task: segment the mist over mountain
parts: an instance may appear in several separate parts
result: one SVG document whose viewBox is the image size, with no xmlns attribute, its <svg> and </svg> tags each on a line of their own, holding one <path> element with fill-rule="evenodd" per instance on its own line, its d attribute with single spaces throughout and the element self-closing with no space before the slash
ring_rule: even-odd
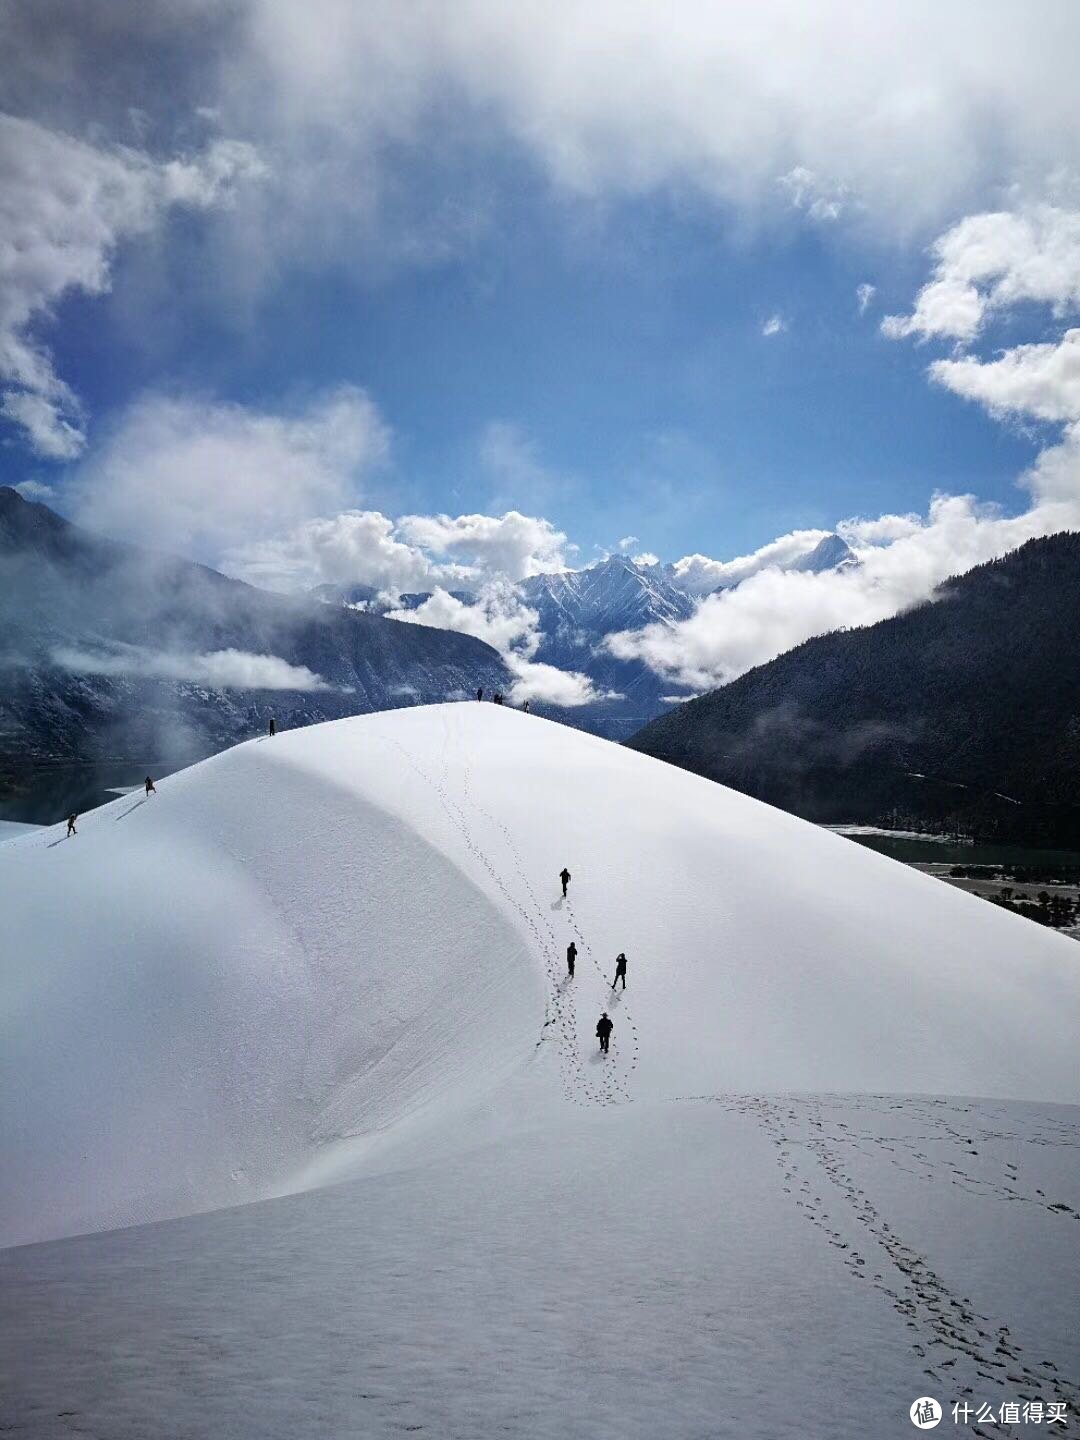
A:
<svg viewBox="0 0 1080 1440">
<path fill-rule="evenodd" d="M 473 692 L 477 686 L 504 688 L 511 678 L 496 651 L 475 638 L 260 590 L 197 564 L 98 537 L 5 486 L 0 498 L 0 773 L 28 760 L 128 757 L 186 758 L 218 749 L 263 728 L 272 712 L 283 728 Z"/>
<path fill-rule="evenodd" d="M 940 586 L 935 599 L 873 626 L 817 637 L 651 723 L 629 741 L 631 746 L 816 821 L 878 823 L 960 831 L 1032 842 L 1075 845 L 1080 841 L 1080 535 L 1063 533 L 1040 539 Z"/>
<path fill-rule="evenodd" d="M 736 580 L 701 588 L 699 576 L 670 564 L 648 563 L 615 553 L 587 567 L 532 575 L 512 587 L 518 602 L 536 614 L 532 661 L 587 677 L 599 698 L 571 709 L 548 704 L 545 713 L 607 738 L 622 740 L 692 692 L 658 673 L 639 659 L 618 658 L 608 647 L 608 636 L 656 625 L 672 625 L 691 617 L 703 593 L 736 587 Z M 327 603 L 359 607 L 372 613 L 419 610 L 431 597 L 431 591 L 387 597 L 368 584 L 320 585 L 311 593 Z M 820 573 L 857 564 L 852 551 L 835 533 L 781 568 Z M 466 589 L 448 592 L 465 607 L 481 604 L 479 595 Z"/>
</svg>

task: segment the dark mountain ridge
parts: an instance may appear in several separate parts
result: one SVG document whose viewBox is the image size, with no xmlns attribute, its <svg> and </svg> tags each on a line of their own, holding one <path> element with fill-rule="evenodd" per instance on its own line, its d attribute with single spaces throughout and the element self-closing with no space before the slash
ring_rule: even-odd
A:
<svg viewBox="0 0 1080 1440">
<path fill-rule="evenodd" d="M 1030 541 L 1014 552 L 943 583 L 933 600 L 872 626 L 818 637 L 650 723 L 627 743 L 638 749 L 819 822 L 852 822 L 968 833 L 1029 843 L 1080 847 L 1080 534 L 1068 532 Z"/>
<path fill-rule="evenodd" d="M 327 606 L 312 598 L 276 595 L 228 578 L 207 567 L 98 537 L 7 487 L 0 487 L 0 767 L 58 758 L 85 760 L 156 755 L 186 758 L 220 748 L 263 727 L 272 711 L 283 727 L 474 692 L 476 687 L 505 688 L 512 680 L 496 651 L 473 637 Z M 320 678 L 319 683 L 280 689 L 243 681 L 244 657 L 269 657 Z M 216 683 L 193 667 L 192 678 L 182 678 L 191 659 L 222 652 L 239 652 L 227 662 L 240 678 Z"/>
</svg>

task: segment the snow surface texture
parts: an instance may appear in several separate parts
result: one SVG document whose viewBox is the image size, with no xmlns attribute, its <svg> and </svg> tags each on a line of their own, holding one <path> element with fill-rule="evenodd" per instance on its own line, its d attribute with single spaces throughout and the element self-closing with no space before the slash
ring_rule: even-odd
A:
<svg viewBox="0 0 1080 1440">
<path fill-rule="evenodd" d="M 915 1397 L 1080 1401 L 1071 1299 L 1080 1284 L 1080 1083 L 1075 1052 L 1080 986 L 1074 943 L 849 842 L 684 772 L 532 716 L 474 702 L 356 718 L 248 743 L 85 816 L 71 841 L 58 826 L 4 845 L 0 885 L 7 940 L 0 980 L 0 1216 L 7 1245 L 186 1214 L 169 1224 L 8 1251 L 0 1257 L 0 1351 L 15 1361 L 0 1389 L 0 1423 L 30 1435 L 388 1435 L 411 1429 L 444 1436 L 902 1435 Z M 602 1007 L 615 1021 L 610 1057 L 600 1057 L 593 1031 Z M 609 988 L 617 951 L 629 954 L 626 995 Z M 579 944 L 576 980 L 564 976 L 568 940 Z M 275 1195 L 273 1202 L 200 1216 L 195 1213 Z M 564 862 L 574 874 L 566 902 L 555 878 Z"/>
</svg>

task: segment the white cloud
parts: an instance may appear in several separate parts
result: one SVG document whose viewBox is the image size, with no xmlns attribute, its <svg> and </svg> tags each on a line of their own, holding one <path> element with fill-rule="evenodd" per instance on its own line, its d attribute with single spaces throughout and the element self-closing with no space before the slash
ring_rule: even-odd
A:
<svg viewBox="0 0 1080 1440">
<path fill-rule="evenodd" d="M 68 492 L 80 520 L 106 532 L 218 563 L 232 556 L 239 568 L 260 563 L 257 551 L 244 548 L 351 501 L 364 471 L 384 459 L 389 435 L 373 403 L 363 391 L 344 385 L 286 413 L 273 413 L 187 396 L 148 394 L 136 401 L 74 477 Z"/>
<path fill-rule="evenodd" d="M 970 356 L 952 360 L 937 360 L 928 368 L 933 380 L 959 395 L 981 403 L 995 416 L 1022 415 L 1053 422 L 1080 420 L 1080 329 L 1069 329 L 1057 343 L 1024 344 L 1005 351 L 994 361 L 984 362 Z M 1080 236 L 1078 232 L 1078 260 L 1080 256 Z"/>
<path fill-rule="evenodd" d="M 46 502 L 54 499 L 54 489 L 50 485 L 35 479 L 29 479 L 16 484 L 13 488 L 28 501 Z"/>
<path fill-rule="evenodd" d="M 438 587 L 425 602 L 415 609 L 389 611 L 389 618 L 469 634 L 492 646 L 505 656 L 519 650 L 527 658 L 533 654 L 539 642 L 537 613 L 522 603 L 511 586 L 505 580 L 488 583 L 474 603 L 466 603 Z"/>
<path fill-rule="evenodd" d="M 1050 305 L 1059 317 L 1080 304 L 1080 212 L 1042 205 L 1014 212 L 995 212 L 967 216 L 939 237 L 932 248 L 937 260 L 932 278 L 920 291 L 911 315 L 885 317 L 881 331 L 889 337 L 950 338 L 966 343 L 976 338 L 988 315 L 1025 300 Z"/>
<path fill-rule="evenodd" d="M 909 514 L 844 520 L 835 528 L 856 553 L 858 566 L 819 574 L 781 571 L 774 563 L 814 533 L 798 532 L 724 567 L 701 556 L 688 557 L 678 565 L 701 591 L 724 578 L 738 587 L 707 595 L 691 618 L 674 626 L 655 625 L 609 638 L 609 646 L 620 658 L 641 658 L 658 673 L 699 689 L 724 683 L 811 637 L 844 626 L 871 624 L 931 596 L 944 579 L 1007 552 L 1030 538 L 1080 526 L 1080 329 L 1073 327 L 1053 341 L 1015 345 L 990 361 L 967 355 L 934 361 L 927 372 L 933 381 L 982 405 L 995 417 L 1026 417 L 1063 426 L 1057 441 L 1045 447 L 1019 482 L 1030 495 L 1029 508 L 1010 517 L 967 496 L 936 495 L 925 518 Z M 1080 215 L 1045 208 L 1035 212 L 973 216 L 952 227 L 935 246 L 937 264 L 910 317 L 888 321 L 887 333 L 973 341 L 988 314 L 1033 301 L 1048 305 L 1059 319 L 1080 302 Z"/>
<path fill-rule="evenodd" d="M 539 615 L 523 602 L 507 579 L 495 578 L 485 583 L 474 603 L 467 603 L 439 588 L 417 609 L 391 611 L 388 618 L 466 633 L 484 641 L 499 651 L 515 678 L 509 696 L 516 703 L 522 703 L 527 699 L 573 709 L 605 697 L 586 675 L 535 662 L 532 658 L 540 642 Z"/>
<path fill-rule="evenodd" d="M 550 665 L 527 660 L 517 655 L 507 656 L 507 663 L 516 676 L 509 697 L 516 703 L 522 703 L 526 700 L 542 702 L 563 708 L 576 708 L 604 699 L 623 698 L 614 692 L 599 692 L 589 677 L 579 672 L 562 670 Z"/>
<path fill-rule="evenodd" d="M 98 652 L 72 647 L 59 647 L 51 654 L 54 663 L 75 673 L 111 676 L 132 675 L 141 678 L 159 678 L 223 688 L 312 691 L 337 689 L 305 666 L 294 666 L 277 656 L 256 654 L 230 649 L 204 653 L 161 653 L 134 646 L 125 646 L 115 650 Z"/>
<path fill-rule="evenodd" d="M 536 574 L 565 569 L 564 550 L 567 537 L 545 519 L 529 516 L 511 509 L 500 517 L 478 514 L 451 517 L 445 514 L 433 516 L 407 515 L 398 522 L 398 530 L 407 542 L 441 556 L 464 558 L 470 565 L 517 580 Z"/>
<path fill-rule="evenodd" d="M 718 561 L 701 554 L 687 555 L 674 563 L 673 572 L 677 585 L 692 595 L 703 596 L 720 587 L 737 585 L 759 571 L 771 567 L 783 567 L 810 553 L 831 532 L 824 530 L 798 530 L 773 540 L 750 554 L 727 561 Z"/>
<path fill-rule="evenodd" d="M 848 188 L 841 184 L 830 184 L 805 166 L 794 166 L 787 174 L 780 177 L 777 183 L 787 194 L 794 208 L 805 211 L 811 220 L 827 222 L 837 220 L 851 197 Z"/>
<path fill-rule="evenodd" d="M 396 539 L 394 521 L 380 512 L 355 510 L 303 522 L 286 536 L 254 541 L 232 550 L 224 559 L 229 572 L 254 584 L 284 590 L 309 588 L 323 582 L 337 585 L 366 584 L 394 598 L 404 592 L 422 591 L 457 581 L 467 584 L 475 573 L 470 567 L 435 564 L 422 549 Z"/>
<path fill-rule="evenodd" d="M 930 596 L 941 581 L 1016 547 L 1027 539 L 1080 522 L 1080 494 L 1074 476 L 1073 500 L 1067 505 L 1044 505 L 1012 519 L 979 504 L 970 496 L 936 496 L 923 523 L 903 536 L 857 549 L 858 568 L 812 574 L 768 568 L 757 571 L 735 588 L 705 598 L 692 617 L 673 626 L 655 625 L 609 638 L 609 646 L 620 659 L 640 658 L 661 675 L 697 689 L 714 688 L 816 635 L 842 627 L 872 624 Z M 854 522 L 843 529 L 853 539 L 853 527 L 866 522 Z"/>
<path fill-rule="evenodd" d="M 768 338 L 784 332 L 787 328 L 787 323 L 779 312 L 775 312 L 763 322 L 761 329 L 762 336 Z"/>
<path fill-rule="evenodd" d="M 628 535 L 618 541 L 617 547 L 620 552 L 626 552 L 632 550 L 639 542 L 637 535 Z"/>
<path fill-rule="evenodd" d="M 21 430 L 37 453 L 53 460 L 71 460 L 85 447 L 85 418 L 79 398 L 54 369 L 50 353 L 33 331 L 63 296 L 76 290 L 95 296 L 109 289 L 112 257 L 121 240 L 153 231 L 173 206 L 203 209 L 226 204 L 240 181 L 263 173 L 261 163 L 250 145 L 220 139 L 198 155 L 158 163 L 142 152 L 119 147 L 103 148 L 13 116 L 0 114 L 0 385 L 4 385 L 0 412 Z"/>
<path fill-rule="evenodd" d="M 876 287 L 868 282 L 863 282 L 856 287 L 856 297 L 859 315 L 864 315 L 870 305 L 876 293 Z"/>
<path fill-rule="evenodd" d="M 642 551 L 632 556 L 633 563 L 645 567 L 651 567 L 660 564 L 659 556 L 652 552 Z"/>
<path fill-rule="evenodd" d="M 851 546 L 884 544 L 915 534 L 922 526 L 923 522 L 920 516 L 913 512 L 904 515 L 888 514 L 873 518 L 852 517 L 837 523 L 836 532 Z"/>
<path fill-rule="evenodd" d="M 275 124 L 300 147 L 316 133 L 369 159 L 385 140 L 400 146 L 445 139 L 448 96 L 458 103 L 457 126 L 474 144 L 481 133 L 523 147 L 560 188 L 590 196 L 689 184 L 721 200 L 760 207 L 783 193 L 823 220 L 836 215 L 850 192 L 893 225 L 920 225 L 971 204 L 1001 181 L 1042 178 L 1060 163 L 1063 144 L 1076 135 L 1072 62 L 1080 41 L 1080 21 L 1070 7 L 1057 7 L 1052 24 L 1021 7 L 960 0 L 943 7 L 819 0 L 808 24 L 802 0 L 763 0 L 752 7 L 681 6 L 674 17 L 660 6 L 622 1 L 468 0 L 450 7 L 427 0 L 404 7 L 345 5 L 339 0 L 250 0 L 247 50 L 231 57 L 226 115 L 238 114 L 249 127 Z"/>
</svg>

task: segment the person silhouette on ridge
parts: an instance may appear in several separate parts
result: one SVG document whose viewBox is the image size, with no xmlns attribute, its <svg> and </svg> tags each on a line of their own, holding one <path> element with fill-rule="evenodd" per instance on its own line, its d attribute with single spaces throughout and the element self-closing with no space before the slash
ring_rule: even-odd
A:
<svg viewBox="0 0 1080 1440">
<path fill-rule="evenodd" d="M 483 701 L 483 687 L 478 687 L 476 694 L 477 701 Z"/>
<path fill-rule="evenodd" d="M 562 894 L 565 899 L 568 887 L 571 876 L 565 865 L 559 875 L 562 885 Z"/>
<path fill-rule="evenodd" d="M 621 977 L 622 983 L 622 988 L 625 992 L 626 984 L 626 980 L 627 958 L 625 953 L 621 952 L 616 958 L 615 967 L 615 978 L 612 983 L 612 989 L 615 990 L 616 986 Z"/>
<path fill-rule="evenodd" d="M 271 738 L 276 734 L 276 722 L 272 714 L 269 719 L 268 733 Z"/>
<path fill-rule="evenodd" d="M 614 1027 L 606 1012 L 603 1012 L 596 1026 L 596 1033 L 599 1039 L 601 1053 L 608 1053 L 610 1036 Z"/>
<path fill-rule="evenodd" d="M 572 940 L 567 948 L 566 954 L 569 978 L 574 978 L 577 952 L 576 943 Z"/>
<path fill-rule="evenodd" d="M 76 825 L 77 813 L 71 813 L 67 820 L 67 837 L 69 837 L 77 834 Z"/>
<path fill-rule="evenodd" d="M 145 793 L 147 797 L 152 793 L 156 793 L 156 789 L 152 777 L 147 774 L 145 781 Z"/>
</svg>

